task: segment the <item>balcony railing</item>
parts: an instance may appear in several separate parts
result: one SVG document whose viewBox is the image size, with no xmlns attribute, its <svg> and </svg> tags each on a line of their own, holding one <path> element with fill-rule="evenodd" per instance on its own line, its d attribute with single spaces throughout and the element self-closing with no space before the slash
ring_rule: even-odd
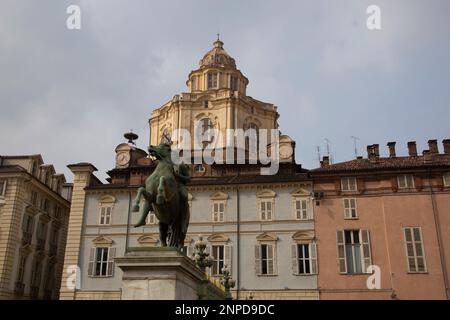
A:
<svg viewBox="0 0 450 320">
<path fill-rule="evenodd" d="M 38 297 L 39 291 L 39 287 L 37 286 L 31 286 L 30 289 L 30 298 L 35 299 Z"/>
<path fill-rule="evenodd" d="M 24 283 L 20 282 L 15 282 L 14 293 L 17 295 L 23 295 L 24 291 L 24 287 L 25 287 Z"/>
<path fill-rule="evenodd" d="M 27 245 L 31 244 L 32 236 L 32 234 L 28 232 L 23 232 L 22 237 L 22 245 Z"/>
<path fill-rule="evenodd" d="M 36 249 L 42 251 L 45 249 L 45 239 L 37 239 Z"/>
<path fill-rule="evenodd" d="M 57 254 L 57 245 L 53 244 L 50 244 L 49 251 L 49 255 L 52 256 L 56 256 Z"/>
<path fill-rule="evenodd" d="M 52 290 L 46 289 L 44 292 L 44 299 L 47 300 L 51 300 L 52 298 Z"/>
</svg>

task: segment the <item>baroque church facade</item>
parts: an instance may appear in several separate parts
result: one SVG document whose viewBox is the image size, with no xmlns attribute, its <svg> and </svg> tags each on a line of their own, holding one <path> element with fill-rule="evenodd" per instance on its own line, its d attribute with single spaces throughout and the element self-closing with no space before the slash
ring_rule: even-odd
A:
<svg viewBox="0 0 450 320">
<path fill-rule="evenodd" d="M 261 165 L 245 163 L 237 164 L 194 164 L 190 166 L 192 179 L 188 186 L 191 218 L 184 250 L 187 255 L 192 255 L 195 240 L 201 235 L 209 242 L 208 249 L 214 260 L 207 272 L 213 277 L 220 277 L 222 268 L 227 264 L 237 285 L 233 293 L 236 298 L 242 299 L 263 298 L 318 299 L 314 235 L 314 216 L 311 196 L 312 184 L 302 166 L 295 163 L 295 142 L 288 136 L 279 134 L 280 167 L 276 175 L 260 175 Z M 159 241 L 158 221 L 153 214 L 148 215 L 146 226 L 133 228 L 141 214 L 131 212 L 132 202 L 138 189 L 156 166 L 144 151 L 138 148 L 130 141 L 116 147 L 116 167 L 109 172 L 108 184 L 101 183 L 93 173 L 96 169 L 92 164 L 84 163 L 68 165 L 74 174 L 74 185 L 65 268 L 75 265 L 80 267 L 80 287 L 71 289 L 64 286 L 71 274 L 66 274 L 62 281 L 61 298 L 70 299 L 120 299 L 121 271 L 114 264 L 114 257 L 123 256 L 129 247 L 157 246 Z M 218 39 L 200 61 L 200 67 L 189 74 L 186 84 L 189 92 L 176 95 L 168 102 L 152 112 L 149 121 L 150 133 L 149 144 L 156 145 L 163 141 L 177 142 L 176 129 L 185 129 L 193 135 L 214 128 L 225 137 L 227 129 L 278 129 L 278 113 L 275 105 L 254 99 L 246 94 L 248 80 L 236 66 L 235 60 L 224 50 L 223 43 Z M 298 264 L 292 262 L 292 250 L 300 243 L 305 259 L 300 271 Z M 201 143 L 205 146 L 216 141 L 202 139 Z M 226 147 L 215 144 L 216 148 Z"/>
</svg>

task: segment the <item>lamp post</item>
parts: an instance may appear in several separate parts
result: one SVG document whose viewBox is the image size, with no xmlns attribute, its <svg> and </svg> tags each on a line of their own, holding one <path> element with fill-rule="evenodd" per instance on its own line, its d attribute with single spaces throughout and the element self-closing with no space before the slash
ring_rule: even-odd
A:
<svg viewBox="0 0 450 320">
<path fill-rule="evenodd" d="M 235 287 L 235 279 L 234 281 L 231 277 L 229 268 L 225 265 L 222 269 L 222 276 L 220 281 L 223 286 L 224 286 L 226 294 L 226 300 L 232 300 L 232 297 L 230 289 Z"/>
<path fill-rule="evenodd" d="M 206 271 L 206 267 L 210 267 L 212 264 L 212 258 L 209 254 L 209 253 L 205 252 L 207 244 L 206 240 L 203 240 L 203 237 L 200 235 L 198 240 L 194 242 L 195 249 L 194 260 L 197 266 L 204 272 Z"/>
</svg>

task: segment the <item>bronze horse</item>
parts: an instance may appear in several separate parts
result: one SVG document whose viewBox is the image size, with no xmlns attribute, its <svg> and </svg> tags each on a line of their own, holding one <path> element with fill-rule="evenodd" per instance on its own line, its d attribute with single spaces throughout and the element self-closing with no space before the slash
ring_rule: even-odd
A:
<svg viewBox="0 0 450 320">
<path fill-rule="evenodd" d="M 157 159 L 157 165 L 154 171 L 145 181 L 145 187 L 140 187 L 133 203 L 133 212 L 139 212 L 139 203 L 142 196 L 145 200 L 143 205 L 141 217 L 135 228 L 146 224 L 146 218 L 150 211 L 153 211 L 159 221 L 159 234 L 162 247 L 163 246 L 182 248 L 187 231 L 190 216 L 186 189 L 185 184 L 190 178 L 186 164 L 176 165 L 171 161 L 171 150 L 170 145 L 162 143 L 158 146 L 151 146 L 148 148 L 149 154 Z"/>
</svg>

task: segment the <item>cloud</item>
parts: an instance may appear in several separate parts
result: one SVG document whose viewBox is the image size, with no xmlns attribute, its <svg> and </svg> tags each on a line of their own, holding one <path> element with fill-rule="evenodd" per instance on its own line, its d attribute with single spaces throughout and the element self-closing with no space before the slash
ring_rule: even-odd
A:
<svg viewBox="0 0 450 320">
<path fill-rule="evenodd" d="M 322 144 L 324 137 L 332 137 L 337 161 L 352 157 L 352 142 L 349 135 L 361 136 L 361 143 L 381 143 L 386 139 L 442 138 L 447 134 L 445 121 L 450 115 L 447 103 L 450 98 L 443 75 L 450 73 L 449 44 L 442 39 L 449 39 L 448 1 L 433 1 L 433 5 L 417 1 L 377 1 L 382 10 L 382 32 L 372 33 L 365 28 L 366 8 L 372 1 L 265 1 L 247 0 L 232 5 L 221 1 L 151 1 L 137 0 L 128 2 L 113 0 L 51 1 L 2 0 L 0 4 L 0 154 L 22 154 L 41 153 L 46 161 L 53 164 L 71 179 L 67 164 L 80 161 L 90 161 L 99 168 L 99 176 L 105 178 L 105 172 L 114 166 L 114 147 L 123 141 L 123 133 L 131 129 L 139 134 L 138 146 L 145 148 L 148 143 L 148 118 L 151 111 L 185 89 L 187 74 L 196 67 L 199 60 L 210 48 L 216 33 L 220 32 L 226 49 L 236 60 L 238 66 L 250 81 L 248 94 L 257 99 L 273 103 L 279 107 L 281 130 L 297 141 L 298 160 L 306 167 L 316 166 L 315 145 Z M 79 4 L 82 9 L 82 31 L 70 31 L 65 28 L 66 9 L 69 4 Z M 424 105 L 431 125 L 423 127 Z M 401 121 L 406 112 L 410 121 Z M 376 123 L 375 127 L 369 128 L 366 123 Z"/>
</svg>

